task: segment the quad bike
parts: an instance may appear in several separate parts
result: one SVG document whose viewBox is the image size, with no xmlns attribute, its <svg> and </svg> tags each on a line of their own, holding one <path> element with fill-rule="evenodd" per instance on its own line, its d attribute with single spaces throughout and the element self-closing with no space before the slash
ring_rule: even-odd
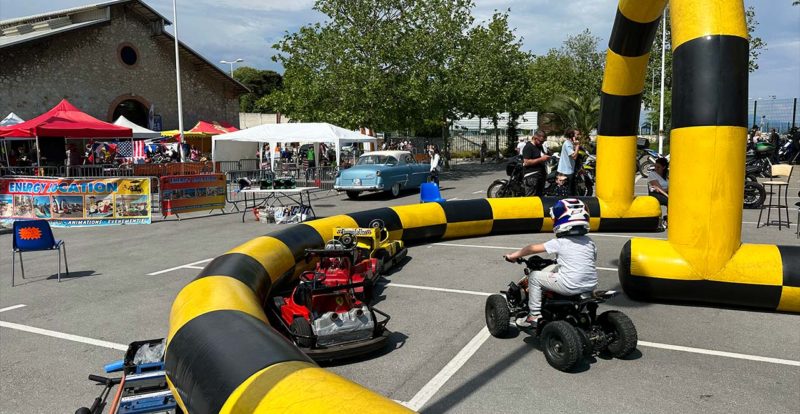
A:
<svg viewBox="0 0 800 414">
<path fill-rule="evenodd" d="M 536 327 L 534 333 L 539 339 L 546 360 L 552 367 L 565 372 L 574 369 L 583 358 L 602 352 L 607 352 L 614 357 L 623 358 L 635 350 L 638 341 L 636 328 L 631 320 L 624 313 L 617 311 L 607 311 L 597 316 L 598 305 L 617 295 L 616 291 L 598 291 L 566 296 L 543 290 L 542 317 Z M 542 270 L 556 262 L 533 255 L 527 259 L 517 259 L 516 263 L 525 264 L 525 278 L 516 283 L 511 282 L 506 290 L 488 297 L 485 308 L 486 323 L 489 331 L 495 337 L 507 336 L 514 319 L 528 316 L 527 276 L 533 271 Z"/>
<path fill-rule="evenodd" d="M 330 241 L 325 249 L 306 249 L 307 259 L 315 257 L 320 258 L 315 270 L 302 272 L 296 288 L 273 297 L 269 306 L 272 316 L 285 335 L 314 360 L 321 361 L 346 358 L 371 352 L 383 348 L 387 342 L 389 331 L 384 327 L 391 317 L 367 304 L 372 295 L 372 287 L 376 278 L 378 261 L 374 259 L 359 260 L 359 253 L 355 247 L 343 247 L 340 241 Z M 377 314 L 383 318 L 379 322 Z"/>
</svg>

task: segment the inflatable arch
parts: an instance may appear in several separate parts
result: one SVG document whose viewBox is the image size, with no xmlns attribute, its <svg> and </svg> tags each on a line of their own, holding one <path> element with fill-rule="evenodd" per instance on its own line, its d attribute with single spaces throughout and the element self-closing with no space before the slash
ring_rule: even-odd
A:
<svg viewBox="0 0 800 414">
<path fill-rule="evenodd" d="M 747 132 L 748 42 L 743 3 L 739 0 L 673 0 L 670 4 L 672 27 L 673 79 L 669 222 L 667 241 L 634 238 L 625 245 L 620 256 L 619 275 L 621 284 L 628 295 L 636 299 L 690 301 L 800 312 L 800 246 L 753 245 L 741 243 L 741 229 L 745 150 Z M 601 124 L 599 128 L 598 167 L 606 152 L 613 151 L 628 159 L 633 159 L 634 144 L 629 142 L 635 132 L 648 52 L 666 1 L 621 0 L 610 41 L 603 87 Z M 698 162 L 697 154 L 708 154 L 714 159 L 725 160 L 725 164 Z M 613 179 L 598 177 L 598 196 L 603 197 L 600 187 Z"/>
<path fill-rule="evenodd" d="M 407 408 L 319 367 L 271 327 L 262 307 L 272 287 L 291 281 L 307 266 L 301 259 L 306 248 L 319 248 L 332 237 L 334 227 L 367 226 L 372 219 L 381 218 L 394 238 L 415 242 L 494 234 L 551 231 L 553 222 L 544 214 L 555 200 L 546 198 L 470 200 L 392 207 L 330 217 L 293 226 L 252 240 L 214 259 L 179 293 L 172 306 L 165 365 L 168 383 L 183 411 L 190 413 L 273 413 L 410 412 Z M 739 245 L 743 171 L 707 171 L 689 161 L 688 137 L 699 137 L 700 144 L 730 160 L 732 165 L 743 165 L 745 127 L 740 111 L 746 110 L 747 45 L 742 0 L 673 0 L 673 22 L 684 21 L 672 30 L 676 46 L 702 38 L 700 49 L 676 48 L 675 104 L 674 118 L 670 229 L 668 242 L 634 239 L 621 252 L 620 279 L 626 290 L 637 297 L 656 299 L 694 299 L 800 311 L 797 248 Z M 610 42 L 604 81 L 598 156 L 598 198 L 584 198 L 590 210 L 592 231 L 655 230 L 662 211 L 653 197 L 633 197 L 636 125 L 649 48 L 665 5 L 663 0 L 621 0 Z M 775 303 L 754 301 L 742 291 L 763 288 L 779 298 Z M 690 197 L 713 205 L 716 209 L 695 207 Z M 698 185 L 689 174 L 709 180 Z M 710 234 L 710 227 L 718 228 L 722 238 Z M 745 274 L 748 269 L 758 269 L 759 274 Z M 736 51 L 735 61 L 724 60 Z M 715 282 L 724 285 L 717 293 Z M 703 296 L 693 293 L 702 288 Z"/>
</svg>

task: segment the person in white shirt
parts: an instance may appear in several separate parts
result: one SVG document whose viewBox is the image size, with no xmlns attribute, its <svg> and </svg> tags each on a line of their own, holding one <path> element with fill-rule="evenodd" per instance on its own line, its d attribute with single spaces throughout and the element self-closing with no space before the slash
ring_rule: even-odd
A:
<svg viewBox="0 0 800 414">
<path fill-rule="evenodd" d="M 518 140 L 519 141 L 516 147 L 517 154 L 520 155 L 522 154 L 522 151 L 525 146 L 527 143 L 527 142 L 524 136 L 520 136 Z"/>
<path fill-rule="evenodd" d="M 431 182 L 435 182 L 438 188 L 439 185 L 439 173 L 442 169 L 441 164 L 441 157 L 440 152 L 437 145 L 433 144 L 429 146 L 429 154 L 431 158 L 430 172 L 430 176 Z"/>
<path fill-rule="evenodd" d="M 531 254 L 542 253 L 555 254 L 558 267 L 556 272 L 548 271 L 555 269 L 546 268 L 542 271 L 533 271 L 528 277 L 529 316 L 516 319 L 517 326 L 524 328 L 537 326 L 541 317 L 542 295 L 543 289 L 564 295 L 575 295 L 592 291 L 597 287 L 598 281 L 596 269 L 597 249 L 592 239 L 586 235 L 589 231 L 589 215 L 583 202 L 574 198 L 567 198 L 557 202 L 550 210 L 550 215 L 553 220 L 553 231 L 557 237 L 542 244 L 531 244 L 503 257 L 510 262 Z"/>
<path fill-rule="evenodd" d="M 668 179 L 669 163 L 665 158 L 660 158 L 655 161 L 654 171 L 649 175 L 650 180 L 648 183 L 648 189 L 649 195 L 655 197 L 662 206 L 667 206 L 668 202 L 668 189 L 669 183 Z"/>
</svg>

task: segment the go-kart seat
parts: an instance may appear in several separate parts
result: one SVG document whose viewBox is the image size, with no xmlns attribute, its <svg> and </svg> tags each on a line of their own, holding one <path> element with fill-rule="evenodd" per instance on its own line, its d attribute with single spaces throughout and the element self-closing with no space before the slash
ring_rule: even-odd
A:
<svg viewBox="0 0 800 414">
<path fill-rule="evenodd" d="M 311 303 L 312 289 L 311 283 L 307 282 L 301 282 L 294 291 L 292 298 L 296 304 L 301 306 L 310 307 Z"/>
</svg>

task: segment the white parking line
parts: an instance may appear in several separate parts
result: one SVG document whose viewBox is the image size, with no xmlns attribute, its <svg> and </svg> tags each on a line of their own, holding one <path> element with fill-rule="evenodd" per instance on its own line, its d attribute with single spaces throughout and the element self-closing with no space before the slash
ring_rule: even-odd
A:
<svg viewBox="0 0 800 414">
<path fill-rule="evenodd" d="M 490 336 L 488 329 L 484 326 L 479 332 L 468 344 L 439 371 L 409 402 L 403 405 L 413 410 L 417 411 L 425 405 L 441 388 L 475 353 L 480 347 Z"/>
<path fill-rule="evenodd" d="M 128 349 L 128 345 L 121 344 L 85 337 L 49 330 L 13 323 L 2 321 L 0 321 L 0 327 L 18 330 L 57 338 L 97 346 L 125 351 Z"/>
<path fill-rule="evenodd" d="M 209 262 L 213 260 L 213 258 L 208 258 L 210 259 L 206 259 L 191 263 L 159 271 L 146 274 L 149 276 L 152 276 L 161 274 L 165 273 L 184 268 L 193 268 L 193 266 L 198 264 L 203 263 Z"/>
<path fill-rule="evenodd" d="M 489 296 L 492 294 L 481 292 L 464 290 L 441 288 L 425 286 L 411 285 L 395 283 L 391 282 L 393 283 L 386 284 L 385 287 L 394 287 L 424 290 L 444 292 L 451 293 L 457 293 L 473 295 L 482 296 Z"/>
<path fill-rule="evenodd" d="M 476 194 L 483 193 L 486 191 L 484 190 L 477 190 L 479 191 L 472 192 L 472 194 Z"/>
<path fill-rule="evenodd" d="M 693 353 L 718 356 L 739 359 L 785 365 L 794 366 L 800 366 L 800 361 L 782 359 L 758 356 L 736 353 L 681 346 L 656 343 L 644 341 L 638 341 L 638 346 L 650 347 L 655 348 L 679 351 Z"/>
<path fill-rule="evenodd" d="M 17 304 L 19 305 L 15 305 L 0 309 L 0 313 L 16 309 L 21 308 L 27 306 L 23 304 Z"/>
</svg>

